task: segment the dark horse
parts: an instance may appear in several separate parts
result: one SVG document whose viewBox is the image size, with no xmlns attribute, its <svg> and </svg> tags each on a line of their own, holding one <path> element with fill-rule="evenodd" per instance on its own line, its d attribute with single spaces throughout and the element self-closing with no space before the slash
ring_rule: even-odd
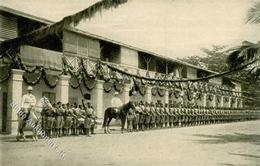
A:
<svg viewBox="0 0 260 166">
<path fill-rule="evenodd" d="M 123 133 L 124 128 L 126 119 L 128 113 L 131 108 L 133 109 L 135 108 L 133 103 L 131 101 L 127 103 L 118 108 L 112 107 L 107 108 L 105 111 L 103 124 L 104 132 L 106 133 L 110 133 L 109 129 L 109 125 L 112 119 L 118 119 L 118 117 L 121 121 L 121 132 Z"/>
</svg>

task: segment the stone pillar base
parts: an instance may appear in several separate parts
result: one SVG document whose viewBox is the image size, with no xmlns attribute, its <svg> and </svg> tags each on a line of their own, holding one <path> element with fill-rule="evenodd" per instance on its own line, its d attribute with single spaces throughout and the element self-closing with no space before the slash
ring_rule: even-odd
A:
<svg viewBox="0 0 260 166">
<path fill-rule="evenodd" d="M 9 134 L 16 135 L 17 135 L 18 123 L 18 121 L 16 120 L 12 120 L 11 123 L 11 133 Z"/>
</svg>

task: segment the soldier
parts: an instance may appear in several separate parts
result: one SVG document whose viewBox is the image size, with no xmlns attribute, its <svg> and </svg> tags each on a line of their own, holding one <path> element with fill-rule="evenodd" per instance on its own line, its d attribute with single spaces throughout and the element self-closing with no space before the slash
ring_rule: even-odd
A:
<svg viewBox="0 0 260 166">
<path fill-rule="evenodd" d="M 147 129 L 147 131 L 150 127 L 149 128 L 151 116 L 150 113 L 150 106 L 148 102 L 146 102 L 145 107 L 145 112 L 144 110 L 145 114 L 145 129 Z"/>
<path fill-rule="evenodd" d="M 83 107 L 85 111 L 85 120 L 84 124 L 85 132 L 86 136 L 91 137 L 90 133 L 91 131 L 90 132 L 91 127 L 91 123 L 92 111 L 93 111 L 91 107 L 90 106 L 89 101 L 86 106 L 85 104 L 82 100 Z"/>
<path fill-rule="evenodd" d="M 30 86 L 28 86 L 27 89 L 27 94 L 23 95 L 21 105 L 21 111 L 22 111 L 26 114 L 26 118 L 22 120 L 24 120 L 24 121 L 28 120 L 30 113 L 31 109 L 36 105 L 36 99 L 34 95 L 32 94 L 33 88 Z"/>
<path fill-rule="evenodd" d="M 169 123 L 169 115 L 170 117 L 169 111 L 168 104 L 165 103 L 164 108 L 165 119 L 164 124 L 165 124 L 165 128 L 167 128 Z"/>
<path fill-rule="evenodd" d="M 173 126 L 174 117 L 174 113 L 173 104 L 168 105 L 170 106 L 169 111 L 169 127 L 172 128 Z"/>
<path fill-rule="evenodd" d="M 160 115 L 161 113 L 160 118 L 161 121 L 160 122 L 160 126 L 161 128 L 165 127 L 163 126 L 165 122 L 165 110 L 162 103 L 160 103 Z"/>
<path fill-rule="evenodd" d="M 139 104 L 138 102 L 135 102 L 135 107 L 134 114 L 135 114 L 133 122 L 133 129 L 136 131 L 140 130 L 139 129 L 139 121 L 141 110 L 140 111 L 141 107 L 140 109 Z"/>
<path fill-rule="evenodd" d="M 55 118 L 56 110 L 56 104 L 54 103 L 51 105 L 53 106 L 52 109 L 47 109 L 45 112 L 45 127 L 46 135 L 50 137 L 52 137 L 54 127 Z"/>
<path fill-rule="evenodd" d="M 160 128 L 160 120 L 161 122 L 160 118 L 161 116 L 160 112 L 160 108 L 159 103 L 156 103 L 155 113 L 156 115 L 155 124 L 156 122 L 156 128 Z"/>
<path fill-rule="evenodd" d="M 88 107 L 91 113 L 91 125 L 90 129 L 92 136 L 94 133 L 95 135 L 94 130 L 96 127 L 96 120 L 97 118 L 95 114 L 96 114 L 92 104 L 89 102 L 88 105 Z"/>
<path fill-rule="evenodd" d="M 73 111 L 72 116 L 73 116 L 72 121 L 72 135 L 78 136 L 76 135 L 78 135 L 77 131 L 78 117 L 79 116 L 78 113 L 78 107 L 77 103 L 74 103 L 72 110 Z"/>
<path fill-rule="evenodd" d="M 72 109 L 73 105 L 71 105 L 68 103 L 67 103 L 65 112 L 64 117 L 65 117 L 64 120 L 64 135 L 68 136 L 70 132 L 70 130 L 72 126 L 73 118 L 73 111 Z"/>
<path fill-rule="evenodd" d="M 128 114 L 127 115 L 127 130 L 128 132 L 132 132 L 133 130 L 133 121 L 135 116 L 134 111 L 135 110 L 130 109 Z"/>
<path fill-rule="evenodd" d="M 58 101 L 57 106 L 55 117 L 55 123 L 56 121 L 55 126 L 56 131 L 55 132 L 57 137 L 61 137 L 62 136 L 62 132 L 61 129 L 62 131 L 63 121 L 64 111 L 65 111 L 62 107 L 61 102 L 59 102 Z"/>
<path fill-rule="evenodd" d="M 140 130 L 144 131 L 144 127 L 145 117 L 145 107 L 142 101 L 140 101 L 140 109 L 141 111 L 139 117 L 139 129 L 142 129 Z"/>
<path fill-rule="evenodd" d="M 155 128 L 156 115 L 155 110 L 156 109 L 154 104 L 155 103 L 151 102 L 150 111 L 151 116 L 150 123 L 150 128 Z"/>
</svg>

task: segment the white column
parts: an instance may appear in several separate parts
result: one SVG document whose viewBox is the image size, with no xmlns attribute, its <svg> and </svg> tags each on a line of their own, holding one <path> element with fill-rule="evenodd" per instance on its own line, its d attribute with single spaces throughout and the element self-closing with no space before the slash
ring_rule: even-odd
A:
<svg viewBox="0 0 260 166">
<path fill-rule="evenodd" d="M 228 104 L 228 108 L 231 108 L 231 103 L 232 97 L 229 97 Z"/>
<path fill-rule="evenodd" d="M 7 130 L 9 134 L 9 132 L 12 134 L 16 134 L 17 132 L 18 123 L 17 114 L 20 108 L 21 100 L 22 96 L 22 92 L 23 76 L 22 78 L 24 71 L 22 70 L 12 69 L 11 74 L 11 78 L 9 79 L 8 90 L 8 110 Z M 17 106 L 14 106 L 15 105 Z"/>
<path fill-rule="evenodd" d="M 238 108 L 238 98 L 235 98 L 234 107 L 234 108 Z"/>
<path fill-rule="evenodd" d="M 207 93 L 203 94 L 202 101 L 202 106 L 205 107 L 207 106 L 207 94 L 205 94 Z"/>
<path fill-rule="evenodd" d="M 56 102 L 60 101 L 60 102 L 64 104 L 68 103 L 69 99 L 69 84 L 70 76 L 65 75 L 61 75 L 63 76 L 60 76 L 60 78 L 56 88 Z"/>
<path fill-rule="evenodd" d="M 96 85 L 94 89 L 92 90 L 93 98 L 93 104 L 94 108 L 96 111 L 96 116 L 98 117 L 97 122 L 98 124 L 102 124 L 103 120 L 104 113 L 103 106 L 103 94 L 104 92 L 103 87 L 104 81 L 102 80 L 96 80 Z M 99 127 L 101 126 L 99 125 L 98 125 Z"/>
<path fill-rule="evenodd" d="M 165 104 L 169 104 L 169 90 L 167 89 L 165 89 Z"/>
<path fill-rule="evenodd" d="M 152 98 L 151 99 L 152 96 L 152 95 L 151 91 L 152 87 L 148 86 L 147 85 L 145 97 L 145 101 L 149 103 L 153 100 L 151 100 Z"/>
<path fill-rule="evenodd" d="M 216 105 L 216 95 L 213 94 L 212 107 L 214 107 L 215 109 Z"/>
<path fill-rule="evenodd" d="M 221 96 L 220 101 L 220 106 L 221 108 L 224 107 L 224 98 L 225 97 Z"/>
<path fill-rule="evenodd" d="M 130 101 L 130 98 L 129 93 L 131 85 L 129 84 L 125 84 L 123 94 L 123 102 L 126 103 Z"/>
</svg>

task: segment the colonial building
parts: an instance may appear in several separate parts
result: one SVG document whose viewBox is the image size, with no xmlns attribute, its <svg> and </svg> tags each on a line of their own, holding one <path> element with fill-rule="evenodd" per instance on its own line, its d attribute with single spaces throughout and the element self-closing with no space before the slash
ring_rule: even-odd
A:
<svg viewBox="0 0 260 166">
<path fill-rule="evenodd" d="M 43 95 L 47 97 L 53 102 L 72 103 L 76 102 L 80 104 L 82 99 L 86 99 L 93 103 L 95 109 L 100 122 L 102 121 L 104 109 L 111 106 L 111 99 L 117 90 L 121 99 L 125 103 L 132 99 L 133 101 L 160 102 L 165 104 L 174 103 L 183 106 L 190 104 L 206 107 L 242 107 L 241 85 L 238 81 L 229 79 L 228 77 L 216 77 L 211 79 L 197 80 L 196 79 L 209 76 L 216 73 L 212 71 L 200 68 L 172 58 L 165 57 L 161 55 L 100 36 L 73 28 L 65 28 L 58 35 L 47 35 L 30 44 L 22 44 L 6 50 L 5 56 L 1 56 L 0 63 L 1 70 L 0 79 L 1 83 L 0 100 L 0 132 L 16 132 L 17 122 L 17 116 L 16 112 L 10 105 L 11 101 L 20 104 L 22 95 L 26 93 L 26 89 L 28 85 L 33 85 L 34 90 L 33 92 L 38 101 Z M 20 36 L 46 25 L 52 24 L 53 22 L 40 18 L 5 7 L 0 7 L 0 41 L 3 42 Z"/>
</svg>

